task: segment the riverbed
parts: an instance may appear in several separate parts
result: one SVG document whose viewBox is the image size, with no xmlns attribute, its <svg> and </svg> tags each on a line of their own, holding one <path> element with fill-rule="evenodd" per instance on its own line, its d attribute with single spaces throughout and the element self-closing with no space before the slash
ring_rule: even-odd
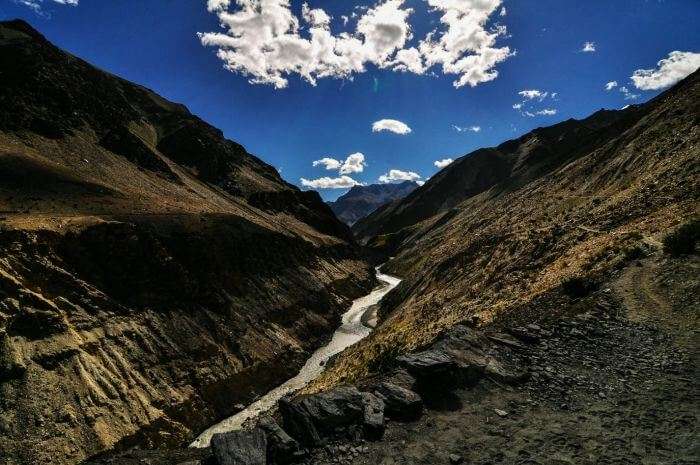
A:
<svg viewBox="0 0 700 465">
<path fill-rule="evenodd" d="M 372 323 L 376 322 L 375 307 L 387 293 L 399 284 L 401 280 L 395 277 L 381 273 L 377 267 L 377 277 L 381 284 L 370 293 L 355 300 L 349 310 L 343 314 L 341 326 L 335 331 L 330 342 L 313 353 L 297 375 L 261 397 L 243 410 L 205 430 L 190 446 L 200 448 L 208 446 L 213 434 L 231 431 L 240 429 L 247 420 L 252 419 L 272 409 L 281 398 L 302 388 L 321 374 L 330 358 L 369 335 L 371 331 Z"/>
</svg>

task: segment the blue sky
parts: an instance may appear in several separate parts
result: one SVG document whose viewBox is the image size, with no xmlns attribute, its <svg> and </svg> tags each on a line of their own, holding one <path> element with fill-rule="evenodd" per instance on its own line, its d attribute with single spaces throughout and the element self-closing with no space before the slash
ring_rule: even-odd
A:
<svg viewBox="0 0 700 465">
<path fill-rule="evenodd" d="M 52 0 L 21 0 L 40 6 L 33 8 L 14 0 L 0 0 L 0 19 L 23 17 L 59 46 L 108 71 L 144 85 L 170 99 L 184 103 L 194 113 L 223 130 L 226 135 L 277 168 L 287 180 L 301 186 L 301 179 L 340 178 L 339 167 L 329 170 L 312 162 L 327 157 L 343 162 L 350 154 L 363 153 L 365 162 L 349 166 L 346 175 L 358 182 L 373 183 L 393 169 L 419 174 L 422 180 L 437 172 L 436 160 L 456 158 L 482 146 L 492 146 L 538 127 L 585 116 L 600 108 L 618 108 L 650 99 L 697 62 L 697 55 L 681 55 L 666 67 L 656 65 L 673 51 L 700 53 L 699 0 L 504 0 L 454 0 L 465 5 L 490 4 L 486 11 L 492 10 L 482 28 L 487 33 L 501 27 L 490 47 L 498 51 L 508 46 L 509 56 L 487 70 L 499 72 L 495 79 L 455 88 L 453 84 L 462 74 L 443 74 L 440 63 L 420 74 L 379 67 L 370 60 L 364 63 L 364 71 L 351 73 L 352 78 L 317 77 L 315 87 L 297 74 L 283 75 L 287 81 L 285 89 L 269 84 L 251 84 L 248 77 L 224 69 L 214 46 L 203 46 L 197 33 L 228 32 L 221 28 L 217 13 L 238 11 L 234 4 L 209 11 L 205 0 L 80 0 L 76 6 L 61 5 Z M 371 8 L 384 1 L 392 1 L 404 10 L 412 9 L 405 22 L 414 36 L 401 45 L 404 49 L 417 46 L 436 27 L 438 39 L 448 27 L 440 22 L 443 11 L 428 11 L 427 0 L 367 0 L 359 3 L 346 0 L 307 0 L 311 9 L 322 8 L 332 19 L 327 27 L 334 36 L 343 31 L 355 32 L 355 25 L 368 11 L 352 7 L 360 4 Z M 384 119 L 398 120 L 412 129 L 404 136 L 388 131 L 372 132 L 372 123 Z M 304 25 L 301 1 L 291 0 L 291 13 Z M 342 189 L 321 189 L 324 198 L 333 199 L 346 191 Z M 639 69 L 653 70 L 635 82 L 630 77 Z M 356 17 L 343 26 L 342 16 L 354 12 Z M 591 42 L 595 51 L 583 52 L 585 42 Z M 540 95 L 533 94 L 519 95 L 524 90 L 540 90 Z M 604 86 L 614 80 L 618 85 L 607 91 Z M 301 38 L 308 38 L 308 27 L 302 27 Z M 435 6 L 448 0 L 431 0 Z M 525 102 L 519 111 L 512 105 Z"/>
</svg>

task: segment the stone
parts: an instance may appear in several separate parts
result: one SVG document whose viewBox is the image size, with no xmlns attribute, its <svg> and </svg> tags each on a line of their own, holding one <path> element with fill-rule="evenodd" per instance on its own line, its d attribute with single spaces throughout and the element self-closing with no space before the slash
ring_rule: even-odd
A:
<svg viewBox="0 0 700 465">
<path fill-rule="evenodd" d="M 450 454 L 449 457 L 450 464 L 455 465 L 457 465 L 463 463 L 463 457 L 459 455 L 455 454 Z"/>
<path fill-rule="evenodd" d="M 384 419 L 384 415 L 385 405 L 382 399 L 370 393 L 364 392 L 363 391 L 362 396 L 364 406 L 363 427 L 364 437 L 370 440 L 380 440 L 383 436 L 385 428 Z"/>
<path fill-rule="evenodd" d="M 375 394 L 384 401 L 385 409 L 385 414 L 391 418 L 401 420 L 409 420 L 417 418 L 422 414 L 423 408 L 423 400 L 418 394 L 408 389 L 400 387 L 388 382 L 384 382 L 375 387 Z"/>
<path fill-rule="evenodd" d="M 508 412 L 507 412 L 503 410 L 498 409 L 494 409 L 494 412 L 500 417 L 504 417 L 508 415 Z"/>
<path fill-rule="evenodd" d="M 523 381 L 527 378 L 527 372 L 517 370 L 506 366 L 494 358 L 489 357 L 485 369 L 485 374 L 490 378 L 503 383 L 512 385 L 517 384 Z"/>
<path fill-rule="evenodd" d="M 302 396 L 296 399 L 282 399 L 279 405 L 283 420 L 283 427 L 293 437 L 303 444 L 315 446 L 322 444 L 324 439 L 334 437 L 351 435 L 353 426 L 362 426 L 364 419 L 364 406 L 362 394 L 355 387 L 341 386 L 325 392 Z"/>
<path fill-rule="evenodd" d="M 301 455 L 301 451 L 299 443 L 280 427 L 276 421 L 272 417 L 265 415 L 258 420 L 258 427 L 265 432 L 267 440 L 267 458 L 270 463 L 281 464 L 285 464 L 293 462 Z"/>
<path fill-rule="evenodd" d="M 249 431 L 236 431 L 216 434 L 212 437 L 211 446 L 214 457 L 218 465 L 267 465 L 267 443 L 266 436 L 263 430 L 259 428 L 255 428 Z"/>
<path fill-rule="evenodd" d="M 418 379 L 424 379 L 436 376 L 448 376 L 457 370 L 457 363 L 451 356 L 443 351 L 431 350 L 397 357 L 397 362 L 409 372 L 410 374 Z"/>
</svg>

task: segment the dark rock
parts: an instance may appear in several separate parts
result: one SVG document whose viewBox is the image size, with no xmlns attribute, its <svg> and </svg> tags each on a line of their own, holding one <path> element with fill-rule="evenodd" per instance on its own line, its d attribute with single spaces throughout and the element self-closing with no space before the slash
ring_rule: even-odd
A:
<svg viewBox="0 0 700 465">
<path fill-rule="evenodd" d="M 515 328 L 511 328 L 509 331 L 512 335 L 524 342 L 530 344 L 537 343 L 540 339 L 540 335 L 536 332 L 529 328 L 521 327 L 517 327 Z"/>
<path fill-rule="evenodd" d="M 236 431 L 225 433 L 216 434 L 212 437 L 211 446 L 217 465 L 267 465 L 267 442 L 265 434 L 263 430 L 258 428 L 248 431 Z"/>
<path fill-rule="evenodd" d="M 409 420 L 414 419 L 420 416 L 423 410 L 423 402 L 421 397 L 416 393 L 412 391 L 387 382 L 383 382 L 376 387 L 375 394 L 384 401 L 385 409 L 385 414 L 391 418 L 401 420 Z"/>
<path fill-rule="evenodd" d="M 316 446 L 321 444 L 325 438 L 349 436 L 354 432 L 353 426 L 359 426 L 363 424 L 365 410 L 362 395 L 355 387 L 341 386 L 326 392 L 303 396 L 294 400 L 286 399 L 280 400 L 280 411 L 282 415 L 284 429 L 302 444 Z"/>
<path fill-rule="evenodd" d="M 362 395 L 364 406 L 364 414 L 363 429 L 365 438 L 372 440 L 377 440 L 381 439 L 384 433 L 385 426 L 384 423 L 384 412 L 385 408 L 384 401 L 380 398 L 370 393 L 364 392 Z"/>
<path fill-rule="evenodd" d="M 266 433 L 267 441 L 267 454 L 268 462 L 276 464 L 286 464 L 294 461 L 302 455 L 299 443 L 280 427 L 274 419 L 267 415 L 260 418 L 257 426 Z"/>
<path fill-rule="evenodd" d="M 401 356 L 397 358 L 397 362 L 403 367 L 412 375 L 418 379 L 423 379 L 438 376 L 449 376 L 455 372 L 457 368 L 457 364 L 453 357 L 443 351 L 429 350 L 422 352 Z"/>
<path fill-rule="evenodd" d="M 489 358 L 485 370 L 485 375 L 494 380 L 508 384 L 517 384 L 527 379 L 527 372 L 516 368 L 508 367 L 499 361 L 493 358 Z"/>
</svg>

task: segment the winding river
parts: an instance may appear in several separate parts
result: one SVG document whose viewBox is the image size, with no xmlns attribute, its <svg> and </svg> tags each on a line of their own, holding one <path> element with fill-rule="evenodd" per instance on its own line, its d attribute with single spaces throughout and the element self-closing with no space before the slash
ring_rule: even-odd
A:
<svg viewBox="0 0 700 465">
<path fill-rule="evenodd" d="M 213 435 L 219 433 L 240 429 L 245 421 L 272 409 L 281 398 L 290 393 L 297 391 L 319 376 L 323 372 L 327 361 L 333 356 L 370 334 L 372 328 L 376 323 L 376 304 L 390 291 L 399 284 L 401 280 L 395 277 L 381 273 L 377 267 L 377 277 L 381 284 L 367 295 L 355 300 L 350 308 L 342 317 L 342 324 L 334 333 L 330 342 L 313 353 L 297 375 L 276 388 L 270 391 L 243 410 L 205 430 L 190 446 L 200 448 L 208 446 Z"/>
</svg>

